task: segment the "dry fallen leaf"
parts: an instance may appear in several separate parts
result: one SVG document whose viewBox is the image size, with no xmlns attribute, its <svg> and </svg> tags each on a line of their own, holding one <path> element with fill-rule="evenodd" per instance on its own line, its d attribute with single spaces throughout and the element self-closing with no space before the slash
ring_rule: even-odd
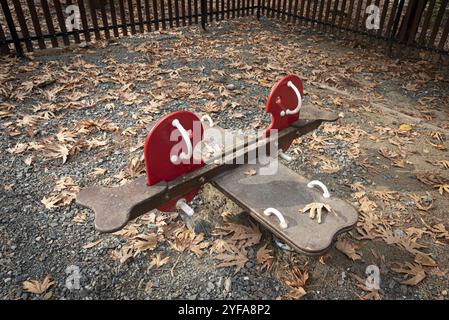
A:
<svg viewBox="0 0 449 320">
<path fill-rule="evenodd" d="M 100 240 L 95 241 L 87 244 L 83 246 L 83 249 L 88 249 L 92 248 L 96 246 L 102 242 L 101 238 Z"/>
<path fill-rule="evenodd" d="M 436 267 L 437 265 L 437 263 L 432 259 L 430 254 L 425 254 L 420 252 L 416 254 L 414 261 L 417 263 L 418 263 L 423 266 Z"/>
<path fill-rule="evenodd" d="M 45 293 L 49 288 L 55 284 L 55 283 L 51 275 L 47 275 L 42 281 L 36 280 L 23 281 L 23 289 L 28 292 L 37 294 L 41 295 Z"/>
<path fill-rule="evenodd" d="M 275 258 L 271 255 L 272 251 L 266 248 L 268 244 L 266 244 L 260 248 L 257 252 L 256 257 L 256 261 L 259 266 L 260 271 L 261 270 L 270 270 L 272 266 L 274 259 Z"/>
<path fill-rule="evenodd" d="M 153 282 L 150 280 L 149 280 L 146 285 L 145 287 L 145 291 L 151 291 L 151 290 L 153 287 Z"/>
<path fill-rule="evenodd" d="M 449 194 L 449 184 L 445 184 L 443 185 L 436 185 L 435 188 L 438 188 L 438 191 L 442 196 L 444 192 L 445 192 Z"/>
<path fill-rule="evenodd" d="M 339 239 L 336 243 L 336 248 L 354 261 L 358 260 L 362 260 L 361 256 L 355 251 L 358 249 L 358 246 L 348 240 L 344 239 Z"/>
<path fill-rule="evenodd" d="M 166 264 L 170 261 L 170 257 L 168 257 L 162 258 L 162 257 L 161 253 L 157 253 L 156 255 L 152 257 L 150 264 L 150 268 L 153 268 L 158 269 L 162 266 Z"/>
<path fill-rule="evenodd" d="M 304 213 L 310 210 L 309 218 L 314 219 L 316 215 L 317 216 L 317 220 L 320 225 L 322 222 L 322 209 L 324 208 L 328 213 L 332 212 L 331 206 L 326 204 L 315 202 L 314 202 L 307 205 L 302 209 L 301 208 L 302 213 Z"/>
<path fill-rule="evenodd" d="M 73 221 L 77 223 L 83 223 L 87 217 L 87 214 L 84 212 L 82 212 L 75 216 L 72 220 Z"/>
<path fill-rule="evenodd" d="M 134 256 L 134 251 L 132 247 L 133 246 L 123 246 L 119 251 L 115 250 L 111 252 L 111 256 L 116 260 L 119 260 L 120 263 L 123 264 L 128 261 L 128 260 Z"/>
<path fill-rule="evenodd" d="M 407 262 L 403 263 L 396 263 L 394 264 L 398 266 L 396 267 L 391 267 L 391 270 L 398 273 L 403 273 L 407 275 L 408 277 L 407 279 L 401 282 L 401 284 L 409 285 L 412 286 L 416 285 L 422 281 L 426 276 L 425 270 L 423 268 L 420 264 L 414 264 Z"/>
<path fill-rule="evenodd" d="M 244 174 L 248 176 L 253 176 L 257 174 L 257 171 L 254 169 L 250 169 L 244 172 Z"/>
<path fill-rule="evenodd" d="M 401 124 L 399 128 L 399 131 L 402 132 L 407 132 L 411 130 L 412 128 L 413 127 L 409 124 Z"/>
</svg>

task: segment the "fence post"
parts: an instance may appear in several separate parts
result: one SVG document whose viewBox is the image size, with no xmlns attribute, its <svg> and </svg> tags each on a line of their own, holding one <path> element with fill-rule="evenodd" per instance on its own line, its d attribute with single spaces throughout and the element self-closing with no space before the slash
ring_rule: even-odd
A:
<svg viewBox="0 0 449 320">
<path fill-rule="evenodd" d="M 260 17 L 260 14 L 261 0 L 258 0 L 257 3 L 257 18 L 259 21 Z"/>
<path fill-rule="evenodd" d="M 393 43 L 395 39 L 398 27 L 400 22 L 402 11 L 404 7 L 404 0 L 400 0 L 399 6 L 396 15 L 394 23 L 392 30 L 390 34 L 389 41 L 389 54 L 391 57 L 392 51 Z"/>
<path fill-rule="evenodd" d="M 23 57 L 24 55 L 17 32 L 14 23 L 9 6 L 8 5 L 7 0 L 0 0 L 1 1 L 1 5 L 3 10 L 12 39 L 15 47 L 16 53 L 18 57 Z"/>
<path fill-rule="evenodd" d="M 201 0 L 201 25 L 203 30 L 206 30 L 207 14 L 207 0 Z"/>
</svg>

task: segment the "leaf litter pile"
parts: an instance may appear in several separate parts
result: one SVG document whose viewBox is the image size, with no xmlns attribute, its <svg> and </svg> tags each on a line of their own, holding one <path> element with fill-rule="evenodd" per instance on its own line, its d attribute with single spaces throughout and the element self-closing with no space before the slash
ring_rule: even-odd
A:
<svg viewBox="0 0 449 320">
<path fill-rule="evenodd" d="M 1 179 L 2 222 L 0 226 L 2 279 L 0 297 L 26 299 L 91 298 L 240 298 L 321 299 L 446 298 L 448 293 L 449 231 L 448 215 L 449 193 L 448 117 L 449 85 L 447 69 L 426 61 L 419 62 L 394 60 L 355 39 L 339 41 L 263 20 L 242 19 L 209 26 L 209 33 L 201 33 L 195 28 L 184 28 L 93 44 L 88 47 L 53 54 L 30 56 L 25 60 L 2 58 L 0 67 Z M 322 257 L 310 257 L 279 249 L 270 234 L 245 216 L 216 211 L 208 204 L 214 200 L 199 196 L 194 203 L 197 212 L 208 212 L 213 228 L 210 234 L 194 234 L 175 213 L 150 212 L 113 234 L 103 236 L 93 230 L 93 213 L 73 203 L 80 188 L 92 185 L 114 186 L 123 184 L 145 173 L 142 147 L 150 123 L 169 112 L 186 108 L 198 114 L 208 114 L 222 127 L 236 129 L 263 129 L 270 121 L 263 108 L 271 86 L 280 78 L 290 72 L 303 78 L 307 103 L 339 113 L 342 117 L 338 122 L 324 125 L 310 135 L 297 139 L 288 152 L 296 159 L 286 165 L 309 178 L 323 180 L 333 194 L 350 202 L 359 209 L 360 218 L 355 230 L 338 238 L 335 247 Z M 70 290 L 65 286 L 71 265 L 79 267 L 81 275 L 80 290 Z M 373 265 L 380 269 L 380 288 L 374 289 L 366 285 L 367 267 Z M 307 209 L 332 210 L 322 205 Z"/>
</svg>

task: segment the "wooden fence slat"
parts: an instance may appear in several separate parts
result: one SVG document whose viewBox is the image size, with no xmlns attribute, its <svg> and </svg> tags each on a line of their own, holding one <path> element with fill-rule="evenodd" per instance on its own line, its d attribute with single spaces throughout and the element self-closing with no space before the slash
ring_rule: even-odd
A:
<svg viewBox="0 0 449 320">
<path fill-rule="evenodd" d="M 135 5 L 137 12 L 137 16 L 139 28 L 139 32 L 142 33 L 144 33 L 144 27 L 142 11 L 142 7 L 141 0 L 136 0 L 136 5 Z"/>
<path fill-rule="evenodd" d="M 442 0 L 440 4 L 440 9 L 439 7 L 438 13 L 435 20 L 434 25 L 429 41 L 427 45 L 429 47 L 434 47 L 434 43 L 439 30 L 439 27 L 441 23 L 449 0 Z"/>
<path fill-rule="evenodd" d="M 113 0 L 109 0 L 109 4 L 110 8 L 111 16 L 112 30 L 113 28 L 114 37 L 119 37 L 118 26 L 116 11 L 115 6 L 115 1 Z"/>
<path fill-rule="evenodd" d="M 199 17 L 198 10 L 198 0 L 194 0 L 194 9 L 195 19 L 194 17 L 195 24 L 198 24 L 198 15 Z"/>
<path fill-rule="evenodd" d="M 96 11 L 91 2 L 89 4 L 89 8 L 91 17 L 94 30 L 94 32 L 96 40 L 98 40 L 100 39 L 100 35 L 98 23 L 96 12 Z"/>
<path fill-rule="evenodd" d="M 281 14 L 281 1 L 283 0 L 277 0 L 276 16 L 277 19 L 279 19 Z"/>
<path fill-rule="evenodd" d="M 390 0 L 385 0 L 383 5 L 381 17 L 380 18 L 380 22 L 379 29 L 377 32 L 377 36 L 381 37 L 382 35 L 383 29 L 385 25 L 386 16 L 387 14 L 390 2 Z"/>
<path fill-rule="evenodd" d="M 347 17 L 346 21 L 345 28 L 349 29 L 350 27 L 350 25 L 353 20 L 352 18 L 353 14 L 354 6 L 354 1 L 356 0 L 350 0 L 350 3 L 348 9 Z"/>
<path fill-rule="evenodd" d="M 63 41 L 66 46 L 68 46 L 70 45 L 70 41 L 68 36 L 66 27 L 65 22 L 64 16 L 62 10 L 61 4 L 59 0 L 54 0 L 54 5 L 56 10 L 57 18 L 60 29 L 63 34 Z"/>
<path fill-rule="evenodd" d="M 293 24 L 296 24 L 298 12 L 298 8 L 299 0 L 294 0 L 293 11 L 292 10 L 293 18 L 292 16 L 293 22 Z"/>
<path fill-rule="evenodd" d="M 170 28 L 173 28 L 173 14 L 172 9 L 173 9 L 172 5 L 172 1 L 170 0 L 167 1 L 167 6 L 168 14 L 169 24 Z"/>
<path fill-rule="evenodd" d="M 346 19 L 346 12 L 347 0 L 343 0 L 341 4 L 341 7 L 339 11 L 340 19 L 339 17 L 337 25 L 340 27 L 344 27 L 344 23 Z"/>
<path fill-rule="evenodd" d="M 288 5 L 288 9 L 287 22 L 291 22 L 292 16 L 293 4 L 293 0 L 289 0 Z"/>
<path fill-rule="evenodd" d="M 300 15 L 300 24 L 303 25 L 304 25 L 305 22 L 304 17 L 305 1 L 306 0 L 301 0 Z"/>
<path fill-rule="evenodd" d="M 387 26 L 385 30 L 385 36 L 386 38 L 390 38 L 392 35 L 392 30 L 394 23 L 396 14 L 398 7 L 399 0 L 394 0 L 390 13 Z M 436 0 L 432 0 L 434 1 Z"/>
<path fill-rule="evenodd" d="M 435 6 L 436 0 L 430 0 L 429 3 L 423 25 L 420 32 L 420 36 L 418 40 L 418 43 L 422 44 L 425 42 L 425 38 L 427 34 L 427 31 L 430 25 L 431 18 L 433 14 L 433 11 Z"/>
<path fill-rule="evenodd" d="M 0 54 L 9 54 L 9 47 L 6 43 L 6 37 L 2 26 L 0 23 Z"/>
<path fill-rule="evenodd" d="M 166 23 L 165 12 L 165 8 L 164 4 L 165 2 L 164 0 L 160 0 L 160 9 L 162 25 L 162 29 L 166 29 Z"/>
<path fill-rule="evenodd" d="M 449 30 L 449 16 L 448 16 L 446 21 L 446 25 L 443 31 L 438 48 L 440 50 L 444 50 L 445 45 L 447 38 L 448 40 Z"/>
<path fill-rule="evenodd" d="M 174 0 L 175 4 L 175 22 L 177 27 L 181 26 L 180 25 L 180 17 L 179 13 L 180 15 L 179 6 L 179 2 L 178 0 Z"/>
<path fill-rule="evenodd" d="M 282 16 L 282 20 L 285 20 L 287 16 L 287 12 L 286 8 L 287 4 L 287 0 L 283 0 L 281 12 Z"/>
<path fill-rule="evenodd" d="M 153 14 L 155 22 L 155 30 L 159 30 L 159 24 L 158 9 L 157 0 L 154 0 L 152 1 L 153 5 Z"/>
<path fill-rule="evenodd" d="M 41 0 L 41 5 L 44 15 L 47 27 L 48 32 L 50 35 L 54 35 L 49 39 L 51 39 L 52 47 L 58 47 L 58 41 L 55 35 L 55 30 L 53 25 L 52 16 L 50 13 L 49 7 L 47 1 L 48 0 Z"/>
<path fill-rule="evenodd" d="M 134 13 L 134 6 L 132 0 L 128 0 L 128 9 L 130 24 L 131 29 L 131 33 L 132 35 L 136 34 L 135 22 Z"/>
<path fill-rule="evenodd" d="M 151 22 L 150 5 L 149 0 L 144 0 L 145 16 L 146 24 L 148 33 L 149 32 L 151 32 Z"/>
<path fill-rule="evenodd" d="M 316 21 L 318 21 L 316 17 L 317 13 L 318 6 L 319 0 L 313 0 L 313 6 L 311 18 L 312 20 L 312 25 L 313 27 L 316 23 Z"/>
<path fill-rule="evenodd" d="M 192 19 L 192 0 L 188 0 L 188 10 L 187 10 L 189 18 L 188 16 L 188 24 L 191 25 L 193 20 Z"/>
<path fill-rule="evenodd" d="M 119 6 L 120 18 L 122 26 L 122 29 L 123 35 L 127 36 L 128 32 L 127 28 L 127 24 L 125 8 L 124 0 L 119 0 Z"/>
<path fill-rule="evenodd" d="M 358 0 L 358 2 L 355 14 L 356 14 L 356 19 L 355 17 L 354 25 L 353 26 L 355 31 L 359 31 L 360 30 L 359 25 L 360 19 L 363 15 L 364 17 L 364 10 L 362 13 L 362 7 L 363 1 Z"/>
<path fill-rule="evenodd" d="M 23 48 L 22 48 L 16 28 L 14 22 L 13 18 L 12 13 L 8 4 L 7 0 L 0 0 L 0 3 L 8 26 L 9 32 L 15 47 L 16 53 L 17 56 L 22 57 L 24 56 Z"/>
<path fill-rule="evenodd" d="M 182 25 L 185 26 L 186 26 L 186 4 L 185 0 L 182 0 L 181 3 L 181 7 L 182 21 Z"/>
<path fill-rule="evenodd" d="M 410 32 L 411 35 L 408 40 L 408 44 L 412 44 L 412 43 L 415 39 L 417 35 L 417 31 L 421 20 L 421 16 L 418 17 L 415 13 L 413 20 Z M 422 13 L 427 2 L 427 0 L 418 0 L 418 4 L 415 12 Z"/>
<path fill-rule="evenodd" d="M 22 32 L 22 36 L 24 39 L 25 45 L 28 51 L 31 52 L 33 51 L 33 46 L 31 41 L 29 32 L 23 12 L 20 1 L 13 1 L 13 4 L 17 19 L 19 23 L 21 34 Z"/>
<path fill-rule="evenodd" d="M 38 44 L 40 49 L 45 49 L 46 47 L 45 42 L 43 37 L 39 19 L 37 13 L 34 1 L 32 0 L 27 0 L 27 2 L 29 9 L 33 25 L 34 30 L 38 39 Z"/>
<path fill-rule="evenodd" d="M 215 17 L 217 22 L 218 21 L 219 21 L 220 14 L 219 5 L 220 0 L 216 0 L 215 5 L 216 8 L 214 9 L 216 10 L 215 13 L 216 17 Z"/>
<path fill-rule="evenodd" d="M 78 0 L 78 5 L 80 13 L 82 26 L 83 28 L 84 39 L 86 42 L 90 42 L 91 41 L 89 27 L 87 19 L 87 16 L 84 4 L 84 0 Z"/>
<path fill-rule="evenodd" d="M 327 0 L 321 0 L 320 3 L 318 18 L 318 21 L 323 22 L 324 22 L 324 17 L 325 11 L 324 13 L 325 1 Z M 319 24 L 318 26 L 319 30 L 325 29 L 323 24 Z"/>
<path fill-rule="evenodd" d="M 102 22 L 104 29 L 105 38 L 108 39 L 110 39 L 109 23 L 108 22 L 105 6 L 107 4 L 103 3 L 102 2 L 100 9 L 101 14 Z"/>
<path fill-rule="evenodd" d="M 339 0 L 334 0 L 334 4 L 332 14 L 331 26 L 331 30 L 333 31 L 335 30 L 334 28 L 336 24 L 336 20 L 338 12 L 338 8 Z"/>
<path fill-rule="evenodd" d="M 240 4 L 241 6 L 240 0 L 237 0 L 237 4 L 236 13 L 237 17 L 240 17 Z"/>
<path fill-rule="evenodd" d="M 408 26 L 412 16 L 412 7 L 413 7 L 411 2 L 409 2 L 407 6 L 406 12 L 402 22 L 402 26 Z M 406 32 L 408 28 L 401 27 L 401 29 L 399 33 L 399 40 L 402 41 L 405 39 Z"/>
<path fill-rule="evenodd" d="M 307 26 L 309 22 L 308 19 L 308 10 L 310 6 L 310 1 L 312 0 L 302 0 L 304 3 L 304 10 L 302 16 L 303 16 L 303 20 L 302 24 Z"/>
</svg>

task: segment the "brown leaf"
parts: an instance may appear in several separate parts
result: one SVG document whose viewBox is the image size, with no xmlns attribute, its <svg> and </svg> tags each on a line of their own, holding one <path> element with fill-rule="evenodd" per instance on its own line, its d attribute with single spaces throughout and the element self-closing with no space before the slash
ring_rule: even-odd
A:
<svg viewBox="0 0 449 320">
<path fill-rule="evenodd" d="M 158 242 L 157 235 L 152 233 L 153 234 L 140 234 L 134 237 L 133 239 L 132 246 L 135 251 L 135 255 L 136 255 L 144 251 L 150 250 L 154 250 L 156 247 Z"/>
<path fill-rule="evenodd" d="M 134 256 L 134 251 L 132 247 L 133 246 L 123 246 L 119 251 L 115 250 L 111 252 L 111 256 L 122 264 L 126 262 L 126 261 Z"/>
<path fill-rule="evenodd" d="M 266 244 L 260 248 L 257 252 L 256 257 L 256 261 L 259 266 L 260 264 L 260 270 L 270 270 L 272 266 L 274 259 L 275 258 L 271 255 L 272 251 L 266 248 L 268 244 Z"/>
<path fill-rule="evenodd" d="M 419 252 L 421 253 L 417 253 L 414 260 L 417 264 L 418 263 L 423 266 L 436 267 L 437 265 L 437 263 L 432 259 L 430 254 L 426 254 Z"/>
<path fill-rule="evenodd" d="M 83 249 L 88 249 L 92 248 L 96 246 L 102 242 L 101 238 L 100 240 L 89 243 L 83 246 Z"/>
<path fill-rule="evenodd" d="M 37 294 L 41 295 L 45 293 L 50 287 L 54 285 L 54 281 L 51 275 L 47 275 L 42 281 L 36 280 L 23 281 L 23 289 L 28 292 Z"/>
<path fill-rule="evenodd" d="M 361 256 L 356 252 L 356 249 L 358 249 L 358 246 L 357 246 L 353 243 L 345 239 L 339 239 L 336 244 L 336 248 L 354 261 L 358 260 L 362 260 Z"/>
<path fill-rule="evenodd" d="M 161 253 L 157 253 L 156 255 L 152 257 L 150 264 L 150 268 L 156 267 L 154 268 L 156 269 L 158 269 L 162 266 L 166 264 L 170 261 L 170 257 L 168 257 L 162 258 L 162 257 Z"/>
<path fill-rule="evenodd" d="M 398 273 L 403 273 L 407 275 L 408 277 L 409 278 L 401 282 L 401 284 L 409 285 L 412 286 L 416 285 L 423 280 L 426 276 L 425 270 L 424 270 L 420 264 L 414 264 L 407 262 L 403 263 L 405 264 L 397 263 L 396 262 L 397 267 L 391 267 L 391 270 Z"/>
<path fill-rule="evenodd" d="M 322 211 L 323 207 L 328 213 L 332 212 L 331 206 L 326 204 L 315 202 L 307 204 L 302 210 L 301 208 L 302 213 L 304 213 L 308 211 L 310 211 L 309 217 L 312 219 L 316 218 L 315 217 L 316 215 L 318 223 L 321 224 L 322 222 Z"/>
</svg>

